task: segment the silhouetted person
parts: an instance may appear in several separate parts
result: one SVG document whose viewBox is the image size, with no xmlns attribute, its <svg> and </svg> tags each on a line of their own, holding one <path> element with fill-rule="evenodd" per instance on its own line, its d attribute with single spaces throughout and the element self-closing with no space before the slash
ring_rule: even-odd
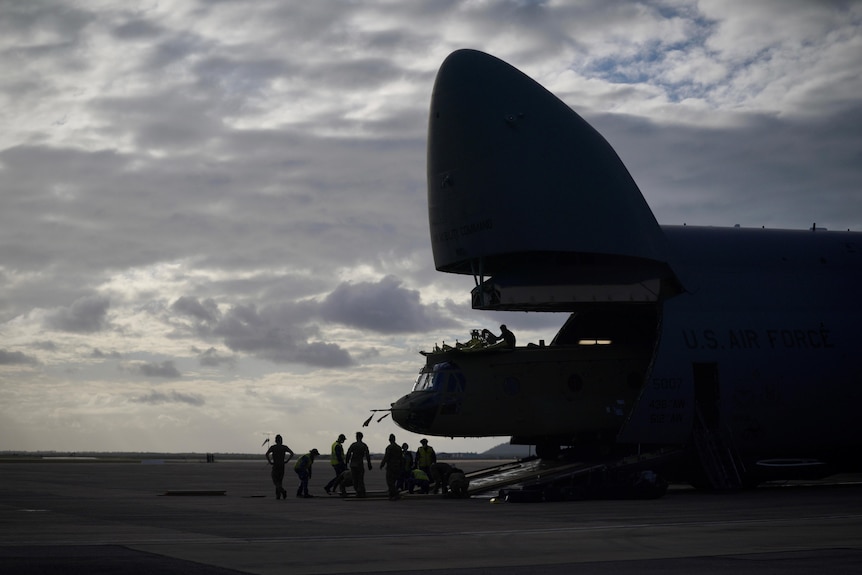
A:
<svg viewBox="0 0 862 575">
<path fill-rule="evenodd" d="M 346 439 L 345 434 L 340 434 L 337 439 L 332 445 L 331 450 L 331 457 L 330 461 L 335 473 L 335 477 L 326 484 L 324 489 L 328 495 L 329 493 L 335 489 L 335 484 L 340 476 L 347 468 L 344 451 L 343 444 Z"/>
<path fill-rule="evenodd" d="M 451 496 L 454 497 L 467 497 L 469 485 L 469 481 L 464 473 L 460 469 L 453 467 L 448 477 L 447 482 Z"/>
<path fill-rule="evenodd" d="M 314 497 L 308 493 L 308 483 L 312 475 L 312 468 L 315 458 L 320 452 L 316 449 L 312 449 L 310 452 L 300 457 L 295 464 L 294 470 L 298 475 L 300 482 L 296 496 L 305 498 Z"/>
<path fill-rule="evenodd" d="M 407 487 L 410 494 L 414 493 L 414 490 L 418 489 L 422 494 L 428 494 L 430 490 L 430 483 L 429 476 L 419 468 L 411 470 L 409 479 L 407 481 Z"/>
<path fill-rule="evenodd" d="M 430 476 L 430 468 L 436 461 L 436 453 L 432 447 L 428 445 L 428 440 L 424 438 L 420 440 L 421 446 L 417 449 L 414 466 L 417 468 L 421 469 Z"/>
<path fill-rule="evenodd" d="M 510 331 L 505 324 L 500 325 L 501 333 L 498 339 L 502 339 L 506 342 L 506 347 L 511 348 L 515 348 L 516 342 L 516 338 L 513 332 Z"/>
<path fill-rule="evenodd" d="M 483 329 L 482 333 L 482 337 L 486 340 L 489 345 L 495 344 L 501 340 L 505 342 L 505 347 L 514 349 L 516 344 L 516 338 L 513 332 L 510 331 L 505 324 L 500 325 L 501 334 L 498 336 L 486 329 Z"/>
<path fill-rule="evenodd" d="M 276 490 L 276 499 L 287 498 L 287 493 L 283 486 L 283 481 L 285 470 L 285 465 L 295 453 L 290 448 L 283 444 L 283 440 L 281 435 L 276 435 L 274 444 L 269 447 L 265 455 L 268 462 L 272 467 L 271 474 L 272 480 Z"/>
<path fill-rule="evenodd" d="M 435 494 L 442 489 L 442 492 L 445 496 L 448 492 L 448 483 L 449 477 L 455 468 L 449 464 L 440 462 L 431 465 L 429 475 L 433 484 L 433 493 Z"/>
<path fill-rule="evenodd" d="M 372 469 L 370 454 L 368 447 L 362 440 L 363 436 L 362 432 L 356 432 L 356 440 L 349 448 L 346 455 L 346 460 L 351 472 L 353 482 L 357 497 L 365 497 L 366 493 L 364 478 L 365 470 L 363 464 L 363 459 L 367 461 L 368 470 Z"/>
<path fill-rule="evenodd" d="M 413 453 L 409 450 L 409 446 L 406 442 L 401 445 L 403 459 L 402 474 L 397 483 L 398 490 L 400 491 L 408 487 L 414 465 Z"/>
<path fill-rule="evenodd" d="M 389 445 L 385 448 L 384 456 L 380 464 L 381 469 L 386 468 L 386 479 L 390 502 L 400 498 L 397 484 L 402 475 L 404 458 L 403 457 L 402 448 L 397 444 L 395 435 L 390 433 L 389 440 Z"/>
</svg>

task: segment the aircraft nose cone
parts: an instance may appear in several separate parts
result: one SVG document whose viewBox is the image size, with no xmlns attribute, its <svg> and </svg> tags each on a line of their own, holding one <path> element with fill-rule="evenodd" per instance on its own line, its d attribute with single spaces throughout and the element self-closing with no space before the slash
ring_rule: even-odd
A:
<svg viewBox="0 0 862 575">
<path fill-rule="evenodd" d="M 434 259 L 438 270 L 472 274 L 470 262 L 482 258 L 486 273 L 492 274 L 514 254 L 550 252 L 578 252 L 626 255 L 664 261 L 664 236 L 631 176 L 608 142 L 565 103 L 516 68 L 492 56 L 473 50 L 458 50 L 447 57 L 438 71 L 431 100 L 428 135 L 427 166 L 429 218 Z"/>
<path fill-rule="evenodd" d="M 434 396 L 425 393 L 419 394 L 411 393 L 401 398 L 392 404 L 391 415 L 396 424 L 405 429 L 417 433 L 428 433 L 434 421 L 438 408 L 438 403 Z"/>
</svg>

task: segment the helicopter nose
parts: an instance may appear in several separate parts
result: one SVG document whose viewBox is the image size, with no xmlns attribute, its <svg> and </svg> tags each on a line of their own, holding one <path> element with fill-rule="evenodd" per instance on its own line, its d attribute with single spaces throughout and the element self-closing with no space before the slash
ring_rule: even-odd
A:
<svg viewBox="0 0 862 575">
<path fill-rule="evenodd" d="M 400 427 L 416 433 L 426 433 L 430 431 L 440 405 L 437 397 L 423 393 L 419 395 L 409 394 L 401 398 L 392 404 L 392 418 Z"/>
</svg>

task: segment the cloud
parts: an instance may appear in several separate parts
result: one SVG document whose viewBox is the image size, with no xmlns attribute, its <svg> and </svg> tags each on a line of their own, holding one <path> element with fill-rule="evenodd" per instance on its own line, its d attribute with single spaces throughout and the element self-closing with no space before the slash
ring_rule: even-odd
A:
<svg viewBox="0 0 862 575">
<path fill-rule="evenodd" d="M 228 348 L 235 352 L 242 352 L 277 363 L 300 363 L 322 367 L 344 367 L 352 364 L 353 360 L 348 352 L 336 344 L 310 340 L 313 330 L 297 321 L 297 312 L 305 306 L 287 305 L 270 306 L 259 312 L 255 305 L 237 305 L 230 309 L 212 331 L 213 335 L 221 337 Z"/>
<path fill-rule="evenodd" d="M 223 365 L 234 367 L 237 361 L 235 356 L 225 356 L 214 347 L 210 347 L 208 350 L 202 351 L 194 347 L 192 351 L 198 355 L 198 360 L 201 366 L 210 367 L 219 367 Z"/>
<path fill-rule="evenodd" d="M 76 333 L 91 333 L 101 331 L 107 327 L 107 313 L 110 306 L 109 298 L 102 296 L 95 295 L 78 299 L 70 306 L 56 311 L 46 316 L 46 322 L 48 326 L 61 331 Z"/>
<path fill-rule="evenodd" d="M 328 320 L 361 329 L 366 329 L 381 333 L 393 333 L 424 332 L 431 329 L 453 325 L 435 305 L 422 305 L 419 291 L 407 289 L 402 286 L 402 281 L 392 275 L 388 275 L 377 282 L 342 283 L 325 298 L 321 304 L 322 316 Z"/>
<path fill-rule="evenodd" d="M 34 348 L 45 351 L 50 352 L 57 352 L 58 348 L 57 344 L 53 341 L 46 340 L 44 341 L 37 341 L 32 344 Z"/>
<path fill-rule="evenodd" d="M 220 313 L 214 300 L 208 299 L 202 302 L 191 296 L 182 296 L 171 305 L 171 309 L 179 314 L 188 316 L 198 321 L 208 324 L 215 322 L 220 317 Z"/>
<path fill-rule="evenodd" d="M 151 390 L 148 394 L 138 397 L 132 399 L 133 402 L 151 405 L 174 404 L 185 404 L 193 406 L 203 406 L 205 402 L 204 398 L 196 394 L 181 393 L 176 391 L 162 392 Z"/>
<path fill-rule="evenodd" d="M 436 341 L 466 337 L 466 325 L 510 325 L 522 341 L 550 340 L 564 319 L 558 315 L 480 312 L 469 307 L 473 278 L 435 272 L 428 234 L 426 171 L 427 108 L 438 66 L 453 49 L 477 48 L 510 62 L 560 96 L 608 139 L 626 164 L 660 223 L 862 229 L 862 163 L 858 154 L 862 120 L 861 3 L 853 2 L 718 1 L 568 2 L 254 2 L 224 0 L 217 2 L 151 3 L 138 11 L 122 3 L 4 2 L 0 22 L 0 190 L 0 286 L 1 365 L 28 366 L 0 388 L 0 405 L 15 405 L 16 435 L 27 442 L 10 448 L 98 449 L 96 434 L 73 432 L 39 438 L 47 422 L 71 430 L 59 414 L 72 412 L 85 427 L 111 429 L 101 436 L 141 449 L 209 449 L 215 436 L 226 449 L 243 450 L 246 430 L 283 428 L 283 413 L 310 414 L 293 441 L 317 446 L 349 416 L 333 405 L 372 401 L 387 405 L 415 375 L 416 351 Z M 171 403 L 204 437 L 197 443 L 152 429 L 150 412 L 122 414 L 131 432 L 121 437 L 94 397 L 126 406 L 126 390 L 143 378 L 152 383 L 191 378 L 207 389 L 208 408 L 231 414 L 205 423 L 196 396 L 142 392 L 137 405 Z M 52 393 L 72 378 L 79 393 Z"/>
<path fill-rule="evenodd" d="M 39 363 L 37 359 L 22 352 L 18 351 L 9 351 L 0 349 L 0 365 L 36 365 Z"/>
<path fill-rule="evenodd" d="M 98 348 L 93 348 L 91 355 L 91 357 L 98 359 L 122 359 L 122 355 L 116 351 L 112 351 L 107 353 Z"/>
<path fill-rule="evenodd" d="M 323 323 L 336 324 L 360 330 L 371 330 L 383 334 L 421 333 L 434 328 L 455 325 L 448 317 L 448 309 L 435 304 L 423 305 L 418 291 L 405 288 L 401 280 L 391 274 L 375 282 L 341 283 L 318 303 L 313 300 L 273 303 L 260 308 L 253 304 L 233 304 L 223 314 L 213 300 L 201 301 L 192 296 L 181 296 L 169 308 L 179 315 L 194 320 L 194 332 L 203 339 L 219 338 L 231 351 L 278 363 L 300 363 L 319 367 L 338 368 L 354 364 L 355 359 L 337 343 L 320 339 Z M 237 360 L 221 357 L 213 347 L 202 353 L 196 350 L 202 365 L 214 366 Z M 375 357 L 365 352 L 363 358 Z"/>
<path fill-rule="evenodd" d="M 154 362 L 148 362 L 136 364 L 136 368 L 138 372 L 147 377 L 154 378 L 173 379 L 182 377 L 182 375 L 175 366 L 173 361 L 167 360 L 160 363 Z"/>
</svg>

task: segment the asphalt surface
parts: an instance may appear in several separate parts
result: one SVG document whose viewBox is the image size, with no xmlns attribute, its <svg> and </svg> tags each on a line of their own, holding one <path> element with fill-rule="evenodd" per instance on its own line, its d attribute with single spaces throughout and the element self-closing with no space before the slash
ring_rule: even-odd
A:
<svg viewBox="0 0 862 575">
<path fill-rule="evenodd" d="M 676 487 L 658 500 L 588 501 L 549 503 L 492 503 L 488 498 L 459 500 L 413 494 L 393 503 L 384 496 L 361 499 L 327 496 L 321 488 L 333 473 L 325 462 L 317 461 L 311 487 L 317 498 L 276 500 L 269 481 L 269 467 L 263 462 L 170 463 L 112 463 L 78 462 L 0 463 L 0 573 L 14 575 L 46 574 L 177 573 L 200 575 L 299 573 L 528 574 L 728 573 L 747 574 L 862 573 L 862 485 L 839 477 L 834 484 L 770 487 L 736 493 L 707 493 Z M 370 490 L 382 492 L 385 476 L 376 463 L 366 479 Z M 285 485 L 291 496 L 296 491 L 297 479 L 289 470 Z M 467 470 L 490 463 L 458 463 Z"/>
</svg>

